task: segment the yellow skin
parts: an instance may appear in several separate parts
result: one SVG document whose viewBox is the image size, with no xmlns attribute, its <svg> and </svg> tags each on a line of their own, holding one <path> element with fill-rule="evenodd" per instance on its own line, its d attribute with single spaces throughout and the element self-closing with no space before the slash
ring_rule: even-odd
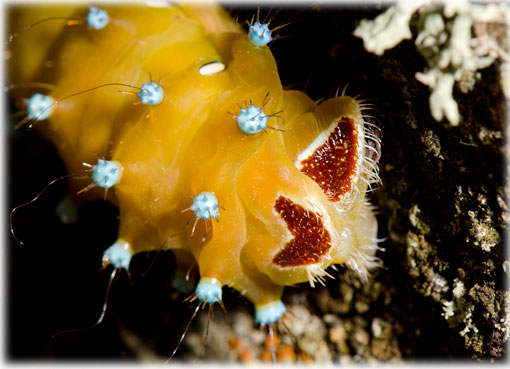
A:
<svg viewBox="0 0 510 369">
<path fill-rule="evenodd" d="M 377 223 L 365 199 L 367 183 L 373 181 L 372 162 L 366 155 L 366 132 L 361 107 L 355 99 L 341 96 L 318 105 L 302 92 L 282 89 L 275 62 L 269 47 L 252 45 L 244 31 L 219 7 L 212 5 L 183 5 L 166 8 L 130 7 L 103 7 L 110 15 L 111 23 L 100 31 L 84 25 L 65 26 L 65 21 L 47 22 L 18 36 L 12 44 L 12 60 L 9 65 L 10 83 L 34 81 L 55 85 L 49 94 L 58 101 L 50 119 L 34 124 L 58 149 L 70 173 L 84 174 L 83 163 L 95 164 L 99 158 L 118 161 L 124 168 L 120 182 L 108 191 L 108 199 L 120 208 L 119 239 L 127 241 L 134 253 L 160 249 L 181 250 L 175 254 L 184 269 L 195 259 L 202 277 L 214 278 L 239 291 L 258 307 L 280 299 L 284 286 L 323 278 L 325 269 L 332 264 L 346 264 L 357 269 L 363 278 L 375 262 Z M 333 200 L 319 183 L 304 172 L 300 163 L 325 142 L 320 133 L 327 137 L 342 119 L 353 133 L 340 150 L 352 167 L 348 172 L 347 189 Z M 59 101 L 66 96 L 109 83 L 121 83 L 138 86 L 149 82 L 149 72 L 156 83 L 160 80 L 166 96 L 158 106 L 137 105 L 136 89 L 116 86 L 103 87 Z M 269 118 L 267 131 L 248 136 L 239 128 L 235 116 L 250 103 L 262 107 L 265 115 L 280 113 Z M 219 220 L 198 220 L 192 233 L 195 217 L 189 209 L 195 196 L 203 191 L 214 192 L 221 207 Z M 15 14 L 17 29 L 49 16 L 64 15 L 84 18 L 88 9 L 41 9 L 31 6 Z M 290 241 L 309 231 L 312 239 L 295 246 L 308 257 L 307 244 L 321 237 L 328 244 L 313 261 L 287 253 L 280 264 L 274 261 Z M 89 184 L 90 180 L 71 180 L 71 192 L 78 203 L 103 198 L 105 190 L 97 187 L 85 193 L 75 194 Z M 203 76 L 198 71 L 201 66 L 218 60 L 226 65 L 226 70 L 211 76 Z M 292 213 L 278 213 L 277 203 L 297 212 L 297 235 L 283 217 Z M 37 67 L 49 60 L 53 63 L 41 73 Z M 311 229 L 316 223 L 319 234 Z M 49 54 L 47 45 L 54 43 Z"/>
</svg>

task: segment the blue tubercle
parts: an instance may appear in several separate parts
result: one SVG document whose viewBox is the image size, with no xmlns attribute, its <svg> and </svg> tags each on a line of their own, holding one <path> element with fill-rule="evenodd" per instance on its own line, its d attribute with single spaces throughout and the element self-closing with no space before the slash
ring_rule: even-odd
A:
<svg viewBox="0 0 510 369">
<path fill-rule="evenodd" d="M 261 24 L 258 20 L 254 24 L 249 27 L 249 38 L 250 42 L 256 46 L 265 46 L 272 41 L 271 31 L 270 31 L 269 27 L 267 23 Z"/>
<path fill-rule="evenodd" d="M 101 9 L 94 7 L 90 7 L 89 10 L 87 17 L 87 21 L 86 21 L 89 26 L 97 30 L 102 29 L 109 23 L 109 16 L 107 12 Z"/>
<path fill-rule="evenodd" d="M 194 293 L 201 302 L 206 302 L 211 304 L 222 301 L 222 286 L 218 279 L 212 278 L 202 277 L 199 282 L 196 288 Z"/>
<path fill-rule="evenodd" d="M 220 215 L 218 201 L 216 197 L 213 193 L 209 192 L 202 192 L 196 196 L 190 209 L 195 212 L 196 217 L 200 219 L 208 219 L 215 218 L 217 221 Z"/>
<path fill-rule="evenodd" d="M 267 127 L 267 120 L 270 118 L 262 112 L 262 107 L 256 107 L 252 105 L 245 109 L 241 109 L 239 114 L 236 118 L 238 123 L 239 128 L 246 134 L 255 134 L 266 129 Z"/>
<path fill-rule="evenodd" d="M 115 268 L 119 268 L 126 269 L 128 268 L 133 254 L 129 243 L 123 239 L 119 239 L 105 251 L 104 251 L 102 260 L 104 264 L 112 264 Z"/>
<path fill-rule="evenodd" d="M 28 118 L 40 121 L 47 119 L 51 115 L 53 111 L 55 101 L 52 97 L 38 93 L 36 93 L 29 98 L 25 100 L 27 107 L 27 114 Z"/>
<path fill-rule="evenodd" d="M 255 319 L 256 323 L 266 325 L 280 321 L 286 310 L 285 306 L 280 299 L 261 306 L 256 307 L 255 314 Z"/>
<path fill-rule="evenodd" d="M 158 105 L 162 101 L 164 96 L 164 92 L 161 86 L 160 86 L 154 82 L 144 83 L 140 91 L 137 95 L 141 99 L 142 104 L 149 105 Z"/>
<path fill-rule="evenodd" d="M 91 177 L 94 183 L 98 186 L 104 188 L 110 188 L 119 182 L 122 174 L 122 168 L 121 164 L 117 161 L 110 161 L 102 159 L 99 159 L 97 164 L 92 167 L 92 173 Z"/>
</svg>

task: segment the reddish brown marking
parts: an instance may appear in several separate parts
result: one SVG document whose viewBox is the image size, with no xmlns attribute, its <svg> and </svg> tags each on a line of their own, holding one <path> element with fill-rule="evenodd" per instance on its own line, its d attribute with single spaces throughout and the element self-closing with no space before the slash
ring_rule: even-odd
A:
<svg viewBox="0 0 510 369">
<path fill-rule="evenodd" d="M 273 263 L 283 267 L 287 267 L 314 264 L 319 261 L 321 256 L 327 252 L 331 246 L 331 241 L 330 234 L 325 228 L 321 218 L 314 212 L 305 210 L 303 207 L 282 196 L 280 196 L 275 203 L 274 208 L 286 222 L 290 232 L 294 236 L 274 258 Z"/>
<path fill-rule="evenodd" d="M 330 201 L 336 202 L 343 195 L 351 190 L 352 183 L 356 173 L 356 165 L 358 158 L 358 133 L 352 118 L 343 117 L 339 122 L 334 131 L 329 135 L 328 139 L 307 158 L 301 161 L 302 166 L 301 171 L 314 180 L 328 197 Z"/>
</svg>

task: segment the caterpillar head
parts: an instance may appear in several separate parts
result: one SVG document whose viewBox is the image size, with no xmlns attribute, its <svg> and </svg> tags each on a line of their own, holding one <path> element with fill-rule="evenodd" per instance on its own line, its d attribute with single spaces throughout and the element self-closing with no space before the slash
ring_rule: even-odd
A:
<svg viewBox="0 0 510 369">
<path fill-rule="evenodd" d="M 370 183 L 375 179 L 370 168 L 375 164 L 366 154 L 365 132 L 370 133 L 365 126 L 360 106 L 356 100 L 345 96 L 341 96 L 327 101 L 317 107 L 310 101 L 308 110 L 286 124 L 282 134 L 268 139 L 262 147 L 241 170 L 240 179 L 242 197 L 251 215 L 250 219 L 255 225 L 253 233 L 249 237 L 256 252 L 250 255 L 259 270 L 276 283 L 286 285 L 307 281 L 313 284 L 316 278 L 320 279 L 327 274 L 324 270 L 332 264 L 349 263 L 356 266 L 363 277 L 372 265 L 378 224 L 365 201 L 365 193 Z"/>
</svg>

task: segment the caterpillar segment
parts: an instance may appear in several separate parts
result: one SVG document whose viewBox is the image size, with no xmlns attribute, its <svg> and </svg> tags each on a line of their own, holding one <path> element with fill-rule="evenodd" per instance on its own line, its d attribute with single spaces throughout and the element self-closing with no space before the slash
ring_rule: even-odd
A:
<svg viewBox="0 0 510 369">
<path fill-rule="evenodd" d="M 333 264 L 345 264 L 357 270 L 362 278 L 375 264 L 377 222 L 365 197 L 368 188 L 377 178 L 377 163 L 368 152 L 366 139 L 378 140 L 363 118 L 363 108 L 355 98 L 339 96 L 318 104 L 301 92 L 283 89 L 273 55 L 267 45 L 272 35 L 266 24 L 253 23 L 248 34 L 215 4 L 180 4 L 166 8 L 97 6 L 109 16 L 104 27 L 68 26 L 52 22 L 41 25 L 43 32 L 54 41 L 49 51 L 38 49 L 36 57 L 50 62 L 40 74 L 29 59 L 10 66 L 12 83 L 23 82 L 29 79 L 53 85 L 48 97 L 56 102 L 43 120 L 33 124 L 60 152 L 69 173 L 83 173 L 83 163 L 97 163 L 92 169 L 93 189 L 81 191 L 91 179 L 70 181 L 70 197 L 77 203 L 101 199 L 109 188 L 106 199 L 119 207 L 120 223 L 117 242 L 105 252 L 104 259 L 118 268 L 128 268 L 131 255 L 152 250 L 174 250 L 182 272 L 196 262 L 200 275 L 194 294 L 202 303 L 221 302 L 223 286 L 234 288 L 254 304 L 256 323 L 268 325 L 278 322 L 286 311 L 281 299 L 284 287 L 307 281 L 313 285 L 328 276 L 326 269 Z M 36 9 L 30 8 L 20 21 L 33 20 Z M 15 41 L 12 46 L 13 55 L 27 51 Z M 85 17 L 88 9 L 77 8 L 75 18 Z M 142 86 L 136 90 L 113 85 Z M 26 33 L 28 42 L 36 36 Z"/>
</svg>

